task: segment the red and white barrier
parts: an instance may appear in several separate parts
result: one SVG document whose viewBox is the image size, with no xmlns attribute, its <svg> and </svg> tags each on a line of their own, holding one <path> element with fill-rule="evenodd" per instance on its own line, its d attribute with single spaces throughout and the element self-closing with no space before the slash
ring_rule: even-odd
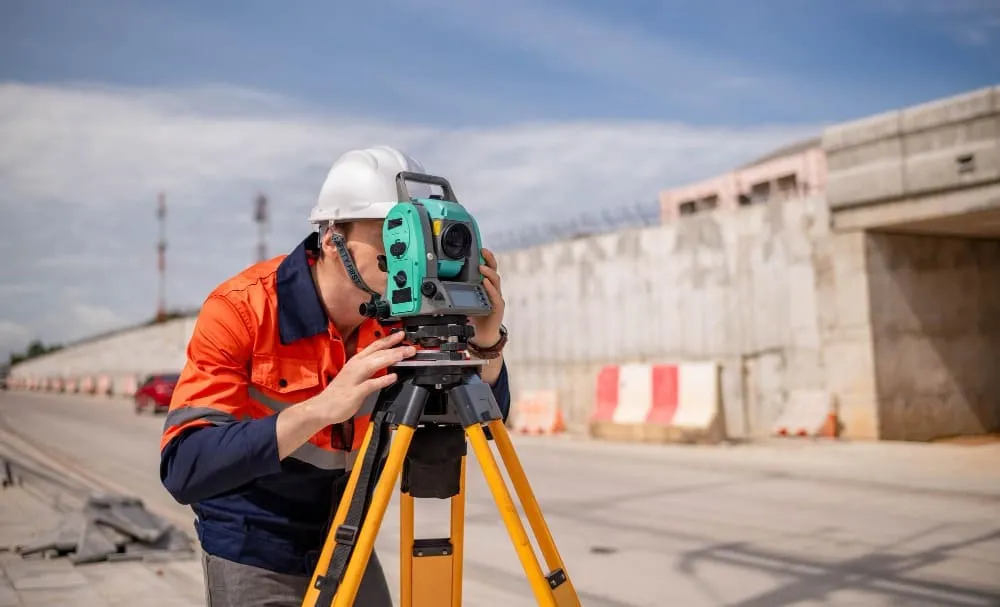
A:
<svg viewBox="0 0 1000 607">
<path fill-rule="evenodd" d="M 112 385 L 111 378 L 107 375 L 101 375 L 97 377 L 96 388 L 96 394 L 104 396 L 110 395 L 112 392 Z"/>
<path fill-rule="evenodd" d="M 694 362 L 675 364 L 631 364 L 606 366 L 598 374 L 595 408 L 590 421 L 590 432 L 593 437 L 642 442 L 717 442 L 723 439 L 719 382 L 719 365 L 713 362 Z"/>
<path fill-rule="evenodd" d="M 817 438 L 835 438 L 839 436 L 839 420 L 829 394 L 824 391 L 804 391 L 792 391 L 784 410 L 772 426 L 772 434 L 776 436 L 810 437 Z"/>
<path fill-rule="evenodd" d="M 57 376 L 39 377 L 31 376 L 9 377 L 8 386 L 13 389 L 55 393 L 78 394 L 86 394 L 98 396 L 109 396 L 116 395 L 132 397 L 138 389 L 139 377 L 130 375 L 117 376 L 106 374 L 86 375 L 78 377 L 61 377 Z"/>
<path fill-rule="evenodd" d="M 129 397 L 134 396 L 138 388 L 138 379 L 134 376 L 121 376 L 116 379 L 113 390 L 116 395 Z"/>
<path fill-rule="evenodd" d="M 553 390 L 523 392 L 513 404 L 510 419 L 512 430 L 517 433 L 524 434 L 554 434 L 564 432 L 566 428 L 564 418 L 559 404 L 557 391 Z"/>
</svg>

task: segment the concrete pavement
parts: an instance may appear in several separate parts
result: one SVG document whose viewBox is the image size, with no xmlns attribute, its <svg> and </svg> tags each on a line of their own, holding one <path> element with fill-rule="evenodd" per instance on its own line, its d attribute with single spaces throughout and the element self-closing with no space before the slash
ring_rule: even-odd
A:
<svg viewBox="0 0 1000 607">
<path fill-rule="evenodd" d="M 994 446 L 777 443 L 716 448 L 609 444 L 565 438 L 548 439 L 516 437 L 516 446 L 583 604 L 600 607 L 639 606 L 904 605 L 973 606 L 1000 605 L 1000 455 Z M 190 510 L 173 502 L 159 484 L 157 448 L 162 417 L 136 416 L 127 401 L 14 393 L 0 394 L 0 421 L 9 438 L 33 444 L 58 463 L 99 482 L 130 490 L 173 521 L 190 526 Z M 470 461 L 466 529 L 465 605 L 496 606 L 535 604 L 476 461 Z M 398 578 L 398 510 L 394 499 L 376 544 L 394 588 Z M 447 525 L 447 503 L 417 503 L 417 537 L 443 532 Z"/>
<path fill-rule="evenodd" d="M 76 567 L 66 558 L 43 559 L 35 555 L 24 558 L 14 553 L 0 551 L 0 607 L 60 607 L 68 605 L 85 605 L 89 607 L 126 607 L 136 605 L 147 607 L 194 607 L 204 603 L 200 567 L 195 559 L 153 561 L 99 562 Z M 32 539 L 49 531 L 59 524 L 63 512 L 55 508 L 40 479 L 33 476 L 20 485 L 0 489 L 0 547 L 31 543 Z"/>
</svg>

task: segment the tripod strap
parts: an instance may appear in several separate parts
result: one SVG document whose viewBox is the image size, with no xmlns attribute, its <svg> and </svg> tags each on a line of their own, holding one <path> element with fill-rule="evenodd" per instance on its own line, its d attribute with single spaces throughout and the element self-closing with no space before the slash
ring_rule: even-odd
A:
<svg viewBox="0 0 1000 607">
<path fill-rule="evenodd" d="M 378 477 L 386 448 L 389 443 L 389 429 L 385 421 L 386 413 L 380 410 L 371 421 L 374 425 L 373 432 L 361 464 L 361 469 L 357 484 L 351 496 L 351 501 L 344 523 L 334 530 L 336 543 L 330 562 L 324 575 L 318 577 L 315 583 L 320 592 L 316 605 L 331 605 L 349 561 Z"/>
</svg>

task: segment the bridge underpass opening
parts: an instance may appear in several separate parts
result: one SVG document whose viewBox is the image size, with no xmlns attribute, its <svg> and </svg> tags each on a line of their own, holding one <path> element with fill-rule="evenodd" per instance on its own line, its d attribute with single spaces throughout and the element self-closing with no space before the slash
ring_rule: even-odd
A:
<svg viewBox="0 0 1000 607">
<path fill-rule="evenodd" d="M 983 212 L 938 218 L 866 232 L 866 257 L 879 431 L 881 439 L 922 441 L 1000 433 L 1000 208 Z"/>
</svg>

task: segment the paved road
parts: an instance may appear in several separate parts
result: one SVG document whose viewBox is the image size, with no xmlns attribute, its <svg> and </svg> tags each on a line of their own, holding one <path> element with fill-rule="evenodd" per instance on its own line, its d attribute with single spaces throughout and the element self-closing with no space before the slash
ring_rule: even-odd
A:
<svg viewBox="0 0 1000 607">
<path fill-rule="evenodd" d="M 658 606 L 895 605 L 1000 606 L 1000 455 L 995 446 L 978 447 L 788 444 L 723 448 L 654 447 L 518 437 L 516 445 L 584 605 L 592 607 Z M 0 395 L 0 422 L 62 461 L 127 488 L 182 522 L 191 520 L 187 508 L 175 504 L 158 483 L 157 443 L 163 417 L 136 416 L 126 401 L 7 393 Z M 466 605 L 534 605 L 507 535 L 474 460 L 469 467 L 465 589 Z M 377 547 L 396 585 L 398 516 L 395 499 L 382 527 Z M 445 504 L 417 502 L 417 536 L 424 536 L 447 529 Z"/>
</svg>

